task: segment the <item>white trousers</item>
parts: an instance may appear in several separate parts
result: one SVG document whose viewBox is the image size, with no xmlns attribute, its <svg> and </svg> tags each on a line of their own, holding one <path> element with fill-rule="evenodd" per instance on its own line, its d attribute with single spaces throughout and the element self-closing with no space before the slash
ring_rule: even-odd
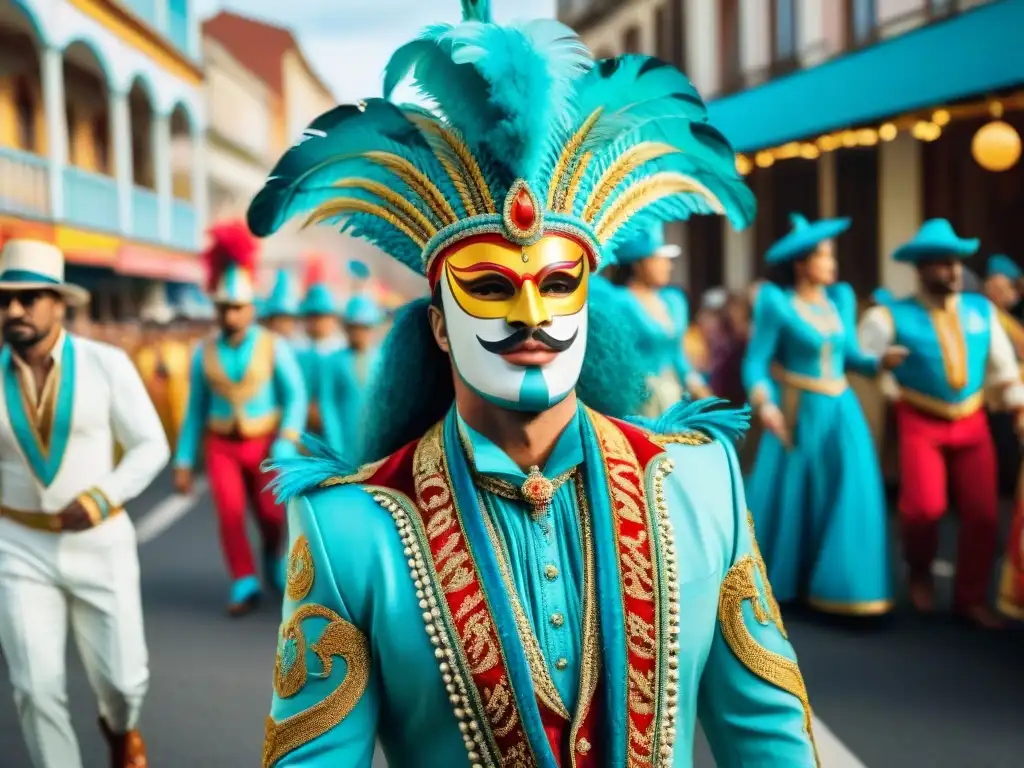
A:
<svg viewBox="0 0 1024 768">
<path fill-rule="evenodd" d="M 148 657 L 143 628 L 136 537 L 130 518 L 124 513 L 92 529 L 77 533 L 54 534 L 32 530 L 6 519 L 0 519 L 0 644 L 6 661 L 23 733 L 33 765 L 37 768 L 81 768 L 82 762 L 67 706 L 66 679 L 66 640 L 70 627 L 90 683 L 98 699 L 99 713 L 114 732 L 126 732 L 136 726 L 149 681 Z"/>
</svg>

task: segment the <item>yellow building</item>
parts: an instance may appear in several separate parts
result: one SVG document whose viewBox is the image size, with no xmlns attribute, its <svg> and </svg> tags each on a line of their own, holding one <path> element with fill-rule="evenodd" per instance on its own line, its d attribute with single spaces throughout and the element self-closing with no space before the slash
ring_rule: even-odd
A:
<svg viewBox="0 0 1024 768">
<path fill-rule="evenodd" d="M 208 73 L 208 131 L 211 219 L 243 216 L 252 196 L 262 187 L 269 169 L 311 121 L 338 103 L 322 79 L 315 73 L 290 30 L 224 10 L 202 23 L 202 33 Z M 331 263 L 341 263 L 337 235 L 322 228 L 300 230 L 300 222 L 293 222 L 261 243 L 261 284 L 268 289 L 276 269 L 288 269 L 300 280 L 308 254 L 315 253 L 336 254 Z"/>
<path fill-rule="evenodd" d="M 102 318 L 134 316 L 147 279 L 173 283 L 195 282 L 203 277 L 196 256 L 204 224 L 206 186 L 202 136 L 205 123 L 197 24 L 183 0 L 0 0 L 0 237 L 29 236 L 50 240 L 63 248 L 69 263 L 69 278 L 93 290 L 93 314 Z M 175 178 L 172 168 L 172 144 L 185 142 L 192 154 L 188 174 Z"/>
</svg>

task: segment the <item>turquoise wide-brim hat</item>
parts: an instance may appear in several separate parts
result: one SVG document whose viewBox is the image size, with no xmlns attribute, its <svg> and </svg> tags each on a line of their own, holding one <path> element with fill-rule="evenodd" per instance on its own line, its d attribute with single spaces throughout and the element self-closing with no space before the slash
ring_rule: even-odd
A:
<svg viewBox="0 0 1024 768">
<path fill-rule="evenodd" d="M 339 308 L 336 299 L 328 286 L 322 283 L 317 283 L 310 286 L 305 298 L 300 307 L 301 314 L 305 317 L 327 315 L 337 315 Z"/>
<path fill-rule="evenodd" d="M 812 222 L 799 213 L 790 213 L 791 231 L 772 245 L 768 250 L 765 257 L 767 264 L 778 264 L 799 259 L 809 255 L 820 243 L 834 238 L 849 229 L 852 221 L 848 218 L 839 218 L 823 219 Z"/>
<path fill-rule="evenodd" d="M 953 258 L 966 258 L 976 253 L 981 243 L 977 238 L 961 238 L 955 232 L 950 222 L 945 219 L 930 219 L 924 223 L 912 239 L 895 250 L 892 257 L 894 261 L 908 263 L 924 263 L 929 261 Z"/>
<path fill-rule="evenodd" d="M 385 312 L 375 300 L 368 296 L 361 294 L 350 298 L 345 307 L 343 315 L 344 322 L 349 325 L 375 327 L 383 323 L 386 318 Z"/>
<path fill-rule="evenodd" d="M 632 236 L 615 249 L 615 263 L 620 264 L 632 264 L 651 257 L 676 258 L 681 255 L 681 246 L 665 243 L 663 227 L 660 223 L 654 226 L 638 231 Z"/>
<path fill-rule="evenodd" d="M 291 275 L 286 270 L 278 270 L 273 287 L 269 295 L 264 300 L 260 317 L 265 318 L 278 316 L 293 317 L 300 315 L 300 302 L 297 288 Z"/>
<path fill-rule="evenodd" d="M 990 257 L 987 264 L 987 277 L 1000 276 L 1004 276 L 1012 280 L 1018 280 L 1024 277 L 1024 273 L 1018 264 L 1005 254 L 995 254 Z"/>
</svg>

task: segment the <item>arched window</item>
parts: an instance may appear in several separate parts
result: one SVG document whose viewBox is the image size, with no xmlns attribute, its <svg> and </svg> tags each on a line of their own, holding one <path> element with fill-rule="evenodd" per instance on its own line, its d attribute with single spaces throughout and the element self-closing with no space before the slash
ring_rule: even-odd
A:
<svg viewBox="0 0 1024 768">
<path fill-rule="evenodd" d="M 36 102 L 35 93 L 29 78 L 25 76 L 17 77 L 15 85 L 15 106 L 17 126 L 17 139 L 19 148 L 29 152 L 36 152 L 38 148 L 36 129 Z"/>
</svg>

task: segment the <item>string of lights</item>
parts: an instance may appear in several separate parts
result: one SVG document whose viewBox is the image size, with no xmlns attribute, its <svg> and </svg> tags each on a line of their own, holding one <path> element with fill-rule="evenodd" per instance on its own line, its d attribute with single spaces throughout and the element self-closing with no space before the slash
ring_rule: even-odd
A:
<svg viewBox="0 0 1024 768">
<path fill-rule="evenodd" d="M 1001 119 L 1006 111 L 1024 111 L 1024 91 L 996 100 L 988 100 L 936 109 L 925 115 L 918 113 L 905 115 L 885 122 L 878 126 L 834 131 L 810 140 L 794 141 L 750 154 L 736 154 L 736 167 L 740 174 L 747 175 L 757 168 L 770 168 L 775 162 L 799 158 L 813 161 L 825 153 L 843 148 L 868 147 L 895 140 L 901 133 L 908 133 L 919 141 L 933 142 L 941 136 L 944 128 L 953 121 L 989 116 L 993 119 L 979 129 L 972 142 L 972 154 L 980 166 L 992 171 L 1004 171 L 1014 166 L 1021 156 L 1021 137 L 1013 126 Z"/>
</svg>

